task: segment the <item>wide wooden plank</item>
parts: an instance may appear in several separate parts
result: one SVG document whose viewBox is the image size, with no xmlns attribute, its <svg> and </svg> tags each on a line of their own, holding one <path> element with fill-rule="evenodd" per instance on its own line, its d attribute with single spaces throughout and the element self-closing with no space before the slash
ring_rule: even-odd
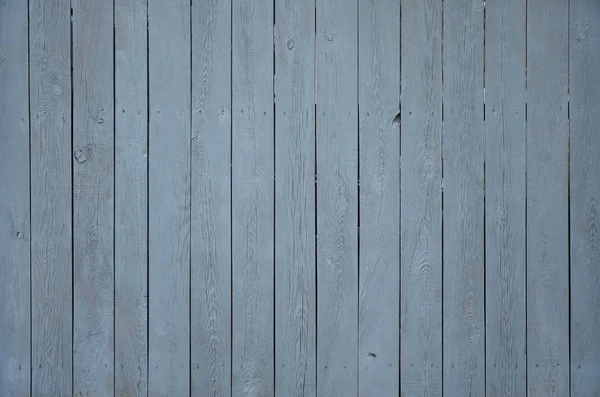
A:
<svg viewBox="0 0 600 397">
<path fill-rule="evenodd" d="M 600 212 L 599 204 L 600 198 L 600 81 L 598 72 L 600 65 L 600 3 L 595 0 L 571 0 L 570 5 L 570 28 L 569 37 L 570 61 L 570 177 L 571 279 L 570 327 L 571 337 L 571 397 L 600 396 Z"/>
<path fill-rule="evenodd" d="M 443 20 L 443 100 L 443 254 L 443 393 L 447 395 L 483 397 L 485 393 L 484 263 L 484 161 L 483 80 L 483 2 L 473 2 L 469 0 L 444 1 Z"/>
<path fill-rule="evenodd" d="M 485 113 L 486 152 L 485 179 L 486 281 L 486 396 L 491 397 L 526 397 L 526 274 L 525 261 L 526 257 L 525 212 L 526 130 L 525 119 L 526 5 L 525 0 L 510 0 L 502 2 L 487 2 L 485 16 L 485 60 L 486 64 L 485 87 L 486 106 Z"/>
<path fill-rule="evenodd" d="M 358 80 L 358 3 L 341 0 L 317 1 L 316 8 L 316 63 L 317 89 L 316 93 L 317 193 L 317 292 L 318 299 L 317 320 L 317 395 L 356 395 L 358 391 L 358 159 Z"/>
<path fill-rule="evenodd" d="M 194 1 L 192 6 L 192 142 L 191 261 L 191 333 L 191 363 L 192 367 L 191 378 L 192 396 L 231 396 L 231 167 L 231 2 L 227 0 L 206 1 Z"/>
<path fill-rule="evenodd" d="M 359 136 L 360 150 L 359 157 L 360 193 L 359 314 L 359 395 L 367 397 L 399 396 L 400 383 L 400 335 L 399 331 L 400 299 L 400 134 L 399 124 L 393 121 L 399 110 L 400 95 L 400 0 L 359 0 L 359 85 L 360 123 Z"/>
<path fill-rule="evenodd" d="M 72 1 L 73 101 L 73 147 L 74 151 L 73 176 L 73 252 L 74 256 L 73 277 L 74 298 L 73 373 L 73 393 L 107 396 L 114 394 L 114 133 L 113 58 L 113 3 L 88 0 Z"/>
<path fill-rule="evenodd" d="M 31 323 L 32 386 L 31 395 L 36 396 L 70 396 L 72 392 L 72 293 L 72 173 L 71 108 L 70 7 L 68 2 L 57 0 L 30 0 L 29 5 L 30 29 L 30 98 L 31 120 Z"/>
<path fill-rule="evenodd" d="M 9 397 L 30 395 L 30 236 L 29 121 L 28 61 L 28 10 L 27 1 L 2 3 L 0 14 L 0 185 L 2 189 L 0 196 L 0 286 L 0 349 L 0 395 Z"/>
<path fill-rule="evenodd" d="M 189 394 L 190 384 L 190 215 L 191 183 L 190 179 L 191 125 L 191 69 L 190 0 L 150 0 L 148 6 L 149 42 L 149 193 L 149 315 L 149 358 L 148 391 L 150 395 L 175 397 Z"/>
<path fill-rule="evenodd" d="M 138 1 L 116 0 L 115 5 L 115 185 L 115 377 L 115 395 L 145 397 L 147 393 L 147 286 L 148 245 L 147 160 L 148 147 L 147 76 L 147 0 Z"/>
<path fill-rule="evenodd" d="M 273 91 L 273 17 L 274 9 L 272 0 L 258 0 L 251 2 L 236 1 L 233 5 L 232 92 L 232 197 L 232 240 L 233 284 L 232 390 L 234 396 L 271 396 L 274 392 L 274 252 L 274 136 Z"/>
<path fill-rule="evenodd" d="M 569 293 L 568 176 L 568 0 L 528 0 L 527 5 L 527 203 L 527 355 L 528 397 L 563 397 L 569 395 Z"/>
<path fill-rule="evenodd" d="M 276 143 L 275 154 L 276 185 L 275 226 L 275 374 L 275 395 L 295 397 L 306 396 L 316 397 L 316 324 L 315 189 L 315 148 L 314 79 L 315 10 L 314 3 L 307 1 L 284 0 L 275 2 L 275 61 L 276 112 L 275 117 Z"/>
<path fill-rule="evenodd" d="M 402 0 L 401 55 L 402 104 L 401 109 L 401 276 L 401 395 L 440 396 L 442 392 L 442 220 L 441 170 L 442 86 L 441 46 L 442 20 L 442 3 L 436 0 Z"/>
</svg>

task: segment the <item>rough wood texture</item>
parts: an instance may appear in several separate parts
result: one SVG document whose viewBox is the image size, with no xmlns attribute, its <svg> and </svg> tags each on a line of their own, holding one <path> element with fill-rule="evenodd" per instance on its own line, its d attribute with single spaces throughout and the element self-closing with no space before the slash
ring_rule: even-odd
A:
<svg viewBox="0 0 600 397">
<path fill-rule="evenodd" d="M 600 80 L 597 73 L 600 68 L 600 3 L 595 0 L 572 0 L 570 14 L 570 125 L 571 195 L 570 199 L 571 241 L 571 397 L 600 396 L 600 212 L 599 204 L 600 196 L 600 134 L 598 129 L 600 124 Z"/>
<path fill-rule="evenodd" d="M 442 4 L 436 0 L 402 0 L 402 25 L 401 70 L 402 92 L 401 127 L 402 140 L 401 151 L 401 368 L 401 396 L 440 396 L 442 392 L 442 258 L 441 133 L 442 83 L 441 50 Z"/>
<path fill-rule="evenodd" d="M 342 0 L 317 1 L 316 54 L 317 98 L 316 136 L 317 148 L 317 294 L 319 302 L 317 312 L 317 394 L 325 396 L 334 395 L 352 396 L 358 393 L 358 170 L 358 89 L 357 85 L 358 49 L 357 2 L 349 2 Z"/>
<path fill-rule="evenodd" d="M 30 396 L 30 215 L 29 138 L 28 43 L 28 9 L 27 2 L 11 1 L 0 4 L 0 85 L 2 92 L 0 96 L 0 184 L 2 191 L 0 195 L 0 320 L 0 384 L 0 395 L 10 397 Z"/>
<path fill-rule="evenodd" d="M 528 108 L 527 113 L 527 365 L 529 397 L 568 397 L 569 389 L 569 270 L 568 211 L 568 52 L 568 0 L 528 0 L 527 43 L 527 102 Z"/>
<path fill-rule="evenodd" d="M 316 320 L 315 189 L 314 64 L 315 24 L 315 3 L 308 1 L 282 0 L 275 2 L 276 10 L 275 52 L 276 66 L 275 84 L 277 101 L 275 119 L 276 138 L 275 161 L 276 178 L 275 253 L 275 362 L 276 368 L 275 395 L 295 397 L 316 397 Z"/>
<path fill-rule="evenodd" d="M 147 1 L 115 0 L 115 7 L 115 287 L 115 396 L 147 396 L 147 267 L 148 263 L 147 246 L 148 231 L 147 174 L 148 117 L 147 110 Z"/>
<path fill-rule="evenodd" d="M 443 20 L 443 87 L 444 97 L 443 146 L 443 356 L 443 394 L 451 396 L 485 396 L 484 261 L 484 159 L 483 84 L 483 2 L 473 2 L 469 0 L 444 1 Z"/>
<path fill-rule="evenodd" d="M 74 298 L 73 373 L 73 393 L 107 396 L 114 394 L 114 180 L 114 143 L 113 82 L 113 12 L 112 3 L 89 0 L 72 1 L 73 91 L 73 146 L 74 152 L 73 173 L 73 252 L 74 256 L 73 277 Z"/>
<path fill-rule="evenodd" d="M 526 25 L 525 14 L 526 2 L 522 0 L 512 0 L 503 2 L 487 2 L 485 26 L 486 94 L 485 124 L 486 158 L 485 176 L 486 194 L 486 235 L 486 396 L 491 397 L 526 397 L 526 271 L 525 198 L 526 136 L 525 113 L 525 72 L 526 52 L 525 39 Z"/>
<path fill-rule="evenodd" d="M 149 395 L 177 397 L 190 394 L 190 198 L 191 105 L 190 0 L 149 0 L 149 171 L 149 349 L 149 373 L 148 387 Z"/>
<path fill-rule="evenodd" d="M 233 344 L 232 371 L 233 395 L 238 396 L 272 396 L 274 392 L 274 337 L 273 333 L 274 295 L 274 158 L 273 79 L 273 4 L 271 0 L 259 0 L 251 2 L 236 1 L 233 6 L 232 130 L 233 158 L 232 180 L 233 188 L 232 250 L 233 266 Z"/>
<path fill-rule="evenodd" d="M 192 347 L 191 354 L 191 378 L 192 396 L 211 396 L 230 397 L 231 391 L 231 176 L 231 2 L 227 0 L 194 1 L 192 7 L 192 177 L 191 273 L 192 277 L 191 328 Z"/>
<path fill-rule="evenodd" d="M 360 209 L 359 338 L 358 356 L 359 362 L 359 394 L 364 397 L 399 396 L 400 342 L 399 323 L 400 307 L 400 240 L 400 125 L 393 121 L 399 110 L 400 92 L 400 0 L 359 0 L 359 80 L 360 128 L 359 132 L 360 150 Z"/>
</svg>

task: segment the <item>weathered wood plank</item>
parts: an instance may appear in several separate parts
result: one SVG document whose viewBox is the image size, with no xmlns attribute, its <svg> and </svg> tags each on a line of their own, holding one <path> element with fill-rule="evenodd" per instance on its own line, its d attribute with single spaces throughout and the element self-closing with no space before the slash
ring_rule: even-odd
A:
<svg viewBox="0 0 600 397">
<path fill-rule="evenodd" d="M 443 75 L 444 109 L 443 132 L 443 356 L 443 394 L 453 396 L 485 396 L 484 261 L 484 159 L 483 84 L 483 1 L 458 0 L 444 2 L 443 19 Z"/>
<path fill-rule="evenodd" d="M 29 5 L 30 29 L 30 93 L 31 127 L 31 283 L 32 396 L 70 396 L 72 392 L 72 180 L 71 102 L 70 7 L 68 2 L 57 0 L 30 0 Z"/>
<path fill-rule="evenodd" d="M 568 192 L 568 0 L 528 0 L 527 23 L 527 254 L 527 353 L 528 397 L 563 397 L 569 395 L 569 285 Z"/>
<path fill-rule="evenodd" d="M 275 2 L 276 9 L 275 54 L 276 65 L 275 86 L 276 107 L 275 122 L 276 137 L 275 162 L 276 178 L 275 253 L 275 320 L 275 362 L 276 366 L 275 395 L 316 397 L 316 308 L 315 205 L 315 164 L 314 79 L 315 9 L 313 1 L 280 0 Z"/>
<path fill-rule="evenodd" d="M 258 0 L 251 2 L 235 2 L 233 6 L 232 97 L 232 140 L 233 166 L 232 171 L 233 197 L 232 226 L 233 292 L 233 342 L 232 369 L 233 395 L 238 396 L 271 396 L 274 392 L 274 337 L 273 333 L 274 295 L 274 154 L 273 85 L 273 2 L 269 0 Z"/>
<path fill-rule="evenodd" d="M 399 330 L 400 300 L 400 135 L 399 124 L 393 121 L 399 110 L 400 96 L 400 0 L 359 0 L 359 92 L 360 192 L 359 315 L 359 395 L 364 396 L 399 396 L 400 336 Z"/>
<path fill-rule="evenodd" d="M 190 0 L 150 0 L 148 8 L 149 38 L 149 199 L 149 319 L 149 360 L 148 389 L 149 395 L 177 397 L 190 394 L 190 211 L 191 187 L 190 179 L 191 125 L 191 69 Z"/>
<path fill-rule="evenodd" d="M 227 0 L 194 1 L 192 5 L 192 177 L 191 271 L 192 295 L 191 309 L 192 343 L 191 359 L 192 365 L 192 396 L 231 396 L 231 167 L 231 2 Z"/>
<path fill-rule="evenodd" d="M 74 256 L 73 277 L 74 298 L 73 373 L 73 393 L 107 396 L 114 394 L 114 176 L 113 29 L 113 8 L 111 2 L 96 2 L 92 0 L 73 0 L 72 5 L 73 104 L 73 146 L 74 150 L 73 175 L 73 252 Z"/>
<path fill-rule="evenodd" d="M 486 224 L 486 392 L 488 397 L 526 397 L 526 267 L 525 203 L 526 131 L 525 119 L 526 5 L 525 0 L 511 0 L 503 2 L 487 2 L 485 15 L 486 105 L 485 127 L 486 135 L 486 164 L 485 168 L 486 200 L 485 206 Z"/>
<path fill-rule="evenodd" d="M 29 123 L 28 58 L 28 2 L 9 1 L 2 4 L 0 14 L 0 185 L 2 189 L 0 196 L 0 289 L 0 352 L 0 395 L 9 397 L 30 395 L 30 213 Z"/>
<path fill-rule="evenodd" d="M 442 4 L 436 0 L 402 0 L 401 57 L 402 104 L 401 111 L 401 279 L 401 395 L 440 396 L 442 392 L 442 252 L 441 137 L 442 77 L 441 54 Z"/>
<path fill-rule="evenodd" d="M 600 4 L 597 0 L 572 0 L 570 14 L 570 150 L 571 194 L 570 198 L 571 240 L 571 326 L 571 397 L 600 396 L 600 230 L 600 210 L 599 206 L 600 194 L 600 81 L 598 73 L 600 65 Z"/>
<path fill-rule="evenodd" d="M 317 115 L 316 119 L 317 165 L 317 293 L 318 299 L 317 322 L 317 395 L 356 395 L 358 391 L 358 171 L 358 89 L 357 85 L 358 67 L 358 3 L 339 0 L 317 1 L 316 8 L 316 66 L 317 86 L 316 97 Z"/>
<path fill-rule="evenodd" d="M 115 396 L 147 396 L 147 321 L 148 317 L 147 308 L 148 223 L 147 182 L 148 117 L 147 108 L 147 0 L 138 1 L 116 0 L 115 5 L 115 283 Z"/>
</svg>

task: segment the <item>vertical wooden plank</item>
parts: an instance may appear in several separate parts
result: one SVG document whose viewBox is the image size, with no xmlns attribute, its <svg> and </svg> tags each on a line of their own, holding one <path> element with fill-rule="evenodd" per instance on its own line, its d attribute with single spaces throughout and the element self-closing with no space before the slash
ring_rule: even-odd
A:
<svg viewBox="0 0 600 397">
<path fill-rule="evenodd" d="M 191 273 L 192 293 L 191 312 L 192 348 L 191 352 L 192 374 L 191 382 L 192 396 L 231 396 L 231 174 L 231 0 L 213 0 L 208 1 L 194 1 L 192 5 L 192 151 L 191 252 L 192 258 Z"/>
<path fill-rule="evenodd" d="M 115 206 L 115 395 L 146 397 L 147 393 L 147 267 L 148 263 L 147 246 L 148 231 L 147 174 L 148 117 L 147 108 L 148 89 L 147 84 L 147 0 L 138 1 L 116 0 L 115 5 Z"/>
<path fill-rule="evenodd" d="M 525 0 L 511 0 L 502 2 L 486 1 L 485 22 L 485 103 L 486 158 L 485 173 L 486 283 L 486 391 L 487 397 L 526 397 L 526 267 L 525 203 L 526 131 L 525 120 L 526 4 Z"/>
<path fill-rule="evenodd" d="M 30 396 L 30 219 L 29 117 L 28 67 L 28 6 L 26 1 L 14 2 L 9 1 L 0 5 L 0 185 L 2 189 L 0 196 L 0 295 L 0 332 L 0 396 Z"/>
<path fill-rule="evenodd" d="M 314 58 L 315 30 L 315 1 L 280 0 L 275 2 L 276 9 L 275 56 L 276 65 L 275 84 L 276 109 L 275 120 L 276 139 L 275 160 L 276 179 L 275 252 L 275 362 L 276 368 L 275 395 L 316 397 L 316 315 L 315 192 Z"/>
<path fill-rule="evenodd" d="M 233 5 L 232 94 L 232 182 L 233 186 L 232 199 L 233 323 L 232 368 L 233 396 L 271 396 L 274 392 L 274 281 L 274 136 L 273 103 L 273 1 L 267 0 L 250 2 L 236 0 Z"/>
<path fill-rule="evenodd" d="M 114 175 L 113 14 L 112 3 L 89 0 L 73 0 L 72 6 L 73 96 L 73 144 L 75 161 L 73 165 L 73 230 L 74 278 L 73 393 L 107 396 L 114 394 Z"/>
<path fill-rule="evenodd" d="M 359 395 L 364 396 L 399 396 L 400 335 L 399 331 L 400 299 L 400 240 L 400 134 L 399 125 L 393 121 L 399 110 L 400 96 L 400 0 L 359 0 L 359 83 L 360 201 L 359 310 Z"/>
<path fill-rule="evenodd" d="M 600 295 L 600 237 L 599 233 L 600 167 L 600 134 L 598 130 L 600 123 L 600 81 L 598 73 L 600 66 L 600 2 L 593 0 L 570 0 L 570 49 L 570 166 L 571 272 L 571 397 L 579 397 L 600 395 Z"/>
<path fill-rule="evenodd" d="M 191 126 L 190 121 L 191 103 L 190 0 L 149 0 L 149 8 L 149 181 L 149 377 L 148 390 L 150 395 L 175 397 L 189 394 L 190 382 L 190 204 L 191 195 L 190 172 Z"/>
<path fill-rule="evenodd" d="M 443 354 L 443 394 L 448 395 L 485 396 L 484 292 L 484 178 L 483 65 L 483 1 L 458 0 L 443 2 L 443 75 L 444 109 L 443 132 Z"/>
<path fill-rule="evenodd" d="M 358 1 L 324 0 L 316 3 L 316 38 L 317 114 L 316 121 L 317 163 L 317 292 L 318 299 L 317 322 L 317 395 L 356 395 L 358 391 L 358 188 L 358 86 Z"/>
<path fill-rule="evenodd" d="M 528 0 L 527 43 L 527 213 L 527 353 L 528 397 L 548 396 L 569 396 L 569 277 L 568 200 L 568 0 Z"/>
<path fill-rule="evenodd" d="M 70 7 L 68 2 L 57 0 L 31 0 L 29 4 L 30 30 L 30 93 L 31 127 L 31 283 L 32 396 L 70 396 L 72 392 L 72 180 L 71 104 Z"/>
<path fill-rule="evenodd" d="M 401 395 L 440 396 L 442 392 L 442 255 L 441 136 L 442 80 L 441 51 L 442 3 L 436 0 L 402 0 L 401 53 L 402 108 L 401 113 L 401 271 Z"/>
</svg>

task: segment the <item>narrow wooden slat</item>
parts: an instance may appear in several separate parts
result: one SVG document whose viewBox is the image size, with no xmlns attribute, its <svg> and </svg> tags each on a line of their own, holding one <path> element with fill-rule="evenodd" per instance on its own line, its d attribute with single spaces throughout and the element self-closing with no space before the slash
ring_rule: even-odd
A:
<svg viewBox="0 0 600 397">
<path fill-rule="evenodd" d="M 72 243 L 72 178 L 71 105 L 70 10 L 69 3 L 58 0 L 30 0 L 29 5 L 30 29 L 30 88 L 31 134 L 31 283 L 32 396 L 70 396 L 72 392 Z"/>
<path fill-rule="evenodd" d="M 393 121 L 399 110 L 400 93 L 400 0 L 359 0 L 359 79 L 360 128 L 359 132 L 360 150 L 360 209 L 359 336 L 359 396 L 399 396 L 400 342 L 399 323 L 400 307 L 400 134 L 399 124 Z"/>
<path fill-rule="evenodd" d="M 233 5 L 232 92 L 232 151 L 233 155 L 232 184 L 232 209 L 233 311 L 232 378 L 233 396 L 271 396 L 274 392 L 274 281 L 274 143 L 273 98 L 273 2 L 269 0 L 258 0 L 250 2 L 235 1 Z"/>
<path fill-rule="evenodd" d="M 570 178 L 571 260 L 571 368 L 571 397 L 600 396 L 600 210 L 600 130 L 600 81 L 598 73 L 600 67 L 600 2 L 593 0 L 571 0 L 569 41 L 570 45 Z"/>
<path fill-rule="evenodd" d="M 227 0 L 206 1 L 194 1 L 192 5 L 192 160 L 191 242 L 192 265 L 191 337 L 192 342 L 191 359 L 192 367 L 191 378 L 192 396 L 231 396 L 231 168 L 231 2 Z"/>
<path fill-rule="evenodd" d="M 190 0 L 150 0 L 148 8 L 149 42 L 149 185 L 149 291 L 149 357 L 148 392 L 150 396 L 184 396 L 190 393 L 190 204 L 191 195 L 190 172 L 191 126 L 190 121 L 191 103 Z"/>
<path fill-rule="evenodd" d="M 444 97 L 443 146 L 443 356 L 443 393 L 447 395 L 485 397 L 484 294 L 484 160 L 483 83 L 483 1 L 458 0 L 444 2 L 443 19 L 443 87 Z"/>
<path fill-rule="evenodd" d="M 527 21 L 527 232 L 527 359 L 528 397 L 563 397 L 569 395 L 569 259 L 568 222 L 568 45 L 568 0 L 528 0 Z"/>
<path fill-rule="evenodd" d="M 30 395 L 30 223 L 29 115 L 28 68 L 28 6 L 26 1 L 3 3 L 0 13 L 0 184 L 2 191 L 0 195 L 0 296 L 0 319 L 0 395 L 9 397 Z"/>
<path fill-rule="evenodd" d="M 486 201 L 485 205 L 486 229 L 486 391 L 487 397 L 526 397 L 526 306 L 525 302 L 526 286 L 525 183 L 526 151 L 525 102 L 526 22 L 525 18 L 526 4 L 525 0 L 511 0 L 503 2 L 486 2 L 485 37 L 486 86 L 485 99 L 486 164 L 485 171 Z"/>
<path fill-rule="evenodd" d="M 147 246 L 148 231 L 147 174 L 148 117 L 147 108 L 147 1 L 115 0 L 115 199 L 115 395 L 145 397 L 147 393 L 147 267 L 148 263 Z"/>
<path fill-rule="evenodd" d="M 358 119 L 357 110 L 358 96 L 357 82 L 358 72 L 358 3 L 341 0 L 329 0 L 316 2 L 316 67 L 317 85 L 316 98 L 317 114 L 316 118 L 317 166 L 317 291 L 318 300 L 317 317 L 317 395 L 354 396 L 358 391 L 358 196 Z"/>
<path fill-rule="evenodd" d="M 442 3 L 436 0 L 402 0 L 401 55 L 402 104 L 401 119 L 401 302 L 401 395 L 440 396 L 442 392 L 442 254 L 441 136 L 442 79 L 441 53 Z"/>
<path fill-rule="evenodd" d="M 316 317 L 315 194 L 314 58 L 315 30 L 315 9 L 313 1 L 276 0 L 275 61 L 276 112 L 275 117 L 276 142 L 275 156 L 276 181 L 275 250 L 275 362 L 276 368 L 275 395 L 295 397 L 316 397 Z"/>
</svg>

